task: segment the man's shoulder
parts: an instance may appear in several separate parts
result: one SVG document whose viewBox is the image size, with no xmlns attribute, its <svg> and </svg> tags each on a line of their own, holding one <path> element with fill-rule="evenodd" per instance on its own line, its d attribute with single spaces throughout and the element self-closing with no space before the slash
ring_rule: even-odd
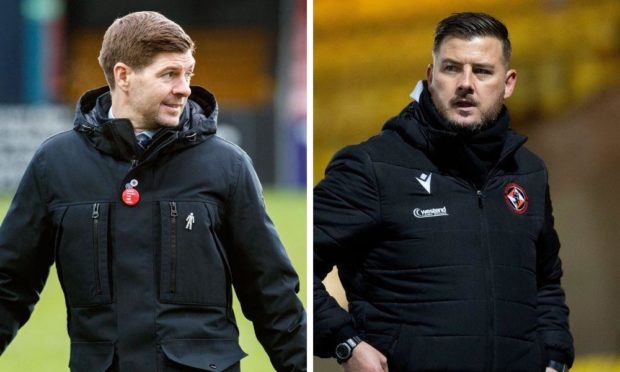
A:
<svg viewBox="0 0 620 372">
<path fill-rule="evenodd" d="M 208 146 L 212 146 L 217 148 L 218 150 L 227 153 L 240 155 L 246 152 L 238 145 L 222 137 L 215 134 L 209 137 L 208 141 L 205 141 Z"/>
<path fill-rule="evenodd" d="M 52 153 L 59 151 L 74 150 L 77 143 L 81 142 L 80 138 L 80 134 L 74 130 L 70 129 L 53 135 L 45 139 L 41 144 L 37 152 L 40 155 Z"/>
<path fill-rule="evenodd" d="M 205 160 L 209 161 L 213 160 L 225 164 L 234 164 L 242 162 L 246 159 L 250 158 L 248 154 L 238 145 L 228 140 L 216 135 L 212 135 L 200 145 L 205 146 L 206 151 L 201 151 L 201 154 L 205 154 Z"/>
<path fill-rule="evenodd" d="M 427 157 L 424 151 L 407 142 L 397 133 L 391 130 L 385 130 L 372 136 L 360 143 L 347 146 L 340 150 L 334 157 L 345 154 L 359 158 L 373 164 L 380 164 L 406 167 L 423 168 L 429 166 Z"/>
<path fill-rule="evenodd" d="M 521 172 L 530 173 L 542 171 L 546 171 L 546 165 L 543 159 L 538 155 L 525 146 L 523 146 L 517 150 L 514 155 L 514 158 L 518 166 L 521 170 Z"/>
</svg>

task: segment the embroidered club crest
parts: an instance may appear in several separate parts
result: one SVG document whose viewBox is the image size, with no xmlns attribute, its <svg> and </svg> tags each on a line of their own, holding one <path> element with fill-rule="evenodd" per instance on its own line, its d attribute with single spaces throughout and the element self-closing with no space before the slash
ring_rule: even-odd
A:
<svg viewBox="0 0 620 372">
<path fill-rule="evenodd" d="M 511 210 L 515 213 L 520 215 L 525 213 L 528 208 L 528 197 L 526 192 L 524 188 L 519 185 L 515 183 L 509 183 L 504 190 L 504 195 L 506 203 Z"/>
</svg>

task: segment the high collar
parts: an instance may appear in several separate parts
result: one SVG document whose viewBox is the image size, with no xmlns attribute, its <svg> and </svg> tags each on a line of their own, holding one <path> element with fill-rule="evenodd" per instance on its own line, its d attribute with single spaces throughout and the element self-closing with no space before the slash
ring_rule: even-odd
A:
<svg viewBox="0 0 620 372">
<path fill-rule="evenodd" d="M 123 160 L 137 160 L 140 153 L 137 148 L 133 127 L 129 119 L 110 119 L 107 114 L 111 106 L 111 95 L 108 87 L 102 87 L 85 93 L 79 100 L 76 109 L 74 124 L 74 130 L 84 134 L 93 145 L 101 151 Z M 192 86 L 192 92 L 180 117 L 179 124 L 172 128 L 162 128 L 153 138 L 153 143 L 143 155 L 141 161 L 144 161 L 155 158 L 158 153 L 172 151 L 204 141 L 207 137 L 216 133 L 218 107 L 214 96 L 204 88 Z"/>
<path fill-rule="evenodd" d="M 385 124 L 384 129 L 396 131 L 403 139 L 412 145 L 428 153 L 430 159 L 440 168 L 448 173 L 468 178 L 479 187 L 484 183 L 490 171 L 498 166 L 524 144 L 527 138 L 512 131 L 509 127 L 509 116 L 507 108 L 503 107 L 497 119 L 483 130 L 477 133 L 464 133 L 453 129 L 437 111 L 429 93 L 427 83 L 424 81 L 424 88 L 420 97 L 420 102 L 412 102 L 402 110 L 399 115 L 391 119 Z"/>
</svg>

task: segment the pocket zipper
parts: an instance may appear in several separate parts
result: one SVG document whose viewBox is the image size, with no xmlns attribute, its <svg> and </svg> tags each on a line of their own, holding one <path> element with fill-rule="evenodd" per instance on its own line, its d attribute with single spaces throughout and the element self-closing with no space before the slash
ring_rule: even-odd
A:
<svg viewBox="0 0 620 372">
<path fill-rule="evenodd" d="M 99 267 L 99 211 L 100 203 L 94 203 L 92 210 L 92 216 L 93 222 L 92 227 L 93 235 L 93 244 L 95 256 L 94 261 L 95 276 L 96 294 L 99 295 L 102 293 L 101 286 Z"/>
<path fill-rule="evenodd" d="M 177 230 L 177 226 L 176 219 L 178 215 L 177 211 L 177 207 L 175 202 L 170 202 L 170 247 L 171 251 L 170 264 L 171 273 L 170 282 L 170 287 L 169 289 L 170 293 L 174 293 L 176 285 L 176 258 Z"/>
</svg>

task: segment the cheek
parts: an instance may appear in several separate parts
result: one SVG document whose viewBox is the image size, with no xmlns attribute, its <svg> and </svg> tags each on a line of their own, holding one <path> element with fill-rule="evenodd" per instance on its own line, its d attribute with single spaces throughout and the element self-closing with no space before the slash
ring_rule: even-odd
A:
<svg viewBox="0 0 620 372">
<path fill-rule="evenodd" d="M 436 107 L 440 108 L 448 106 L 448 103 L 452 96 L 448 86 L 445 82 L 437 81 L 432 90 L 429 86 L 429 89 L 433 98 L 433 101 Z"/>
<path fill-rule="evenodd" d="M 495 84 L 485 87 L 481 93 L 481 97 L 487 105 L 493 105 L 499 100 L 503 99 L 505 90 L 505 85 L 501 84 Z"/>
<path fill-rule="evenodd" d="M 143 93 L 142 100 L 145 105 L 148 105 L 154 107 L 158 107 L 165 97 L 160 94 L 154 87 L 150 87 L 149 89 L 145 89 Z"/>
<path fill-rule="evenodd" d="M 436 95 L 445 97 L 451 95 L 451 83 L 449 79 L 445 79 L 439 78 L 434 81 L 434 90 Z"/>
</svg>

